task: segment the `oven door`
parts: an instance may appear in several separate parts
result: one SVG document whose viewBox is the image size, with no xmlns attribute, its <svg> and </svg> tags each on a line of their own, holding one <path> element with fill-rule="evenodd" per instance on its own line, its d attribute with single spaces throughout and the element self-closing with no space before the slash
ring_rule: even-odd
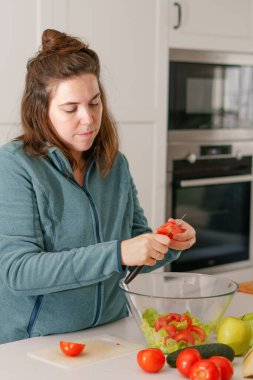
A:
<svg viewBox="0 0 253 380">
<path fill-rule="evenodd" d="M 229 159 L 209 160 L 200 160 L 193 165 L 182 161 L 175 162 L 174 166 L 172 194 L 172 215 L 177 218 L 187 212 L 186 220 L 196 229 L 197 243 L 190 249 L 182 253 L 181 257 L 170 265 L 170 271 L 194 271 L 201 268 L 215 268 L 229 264 L 238 264 L 248 262 L 250 249 L 250 219 L 252 175 L 251 170 L 252 157 L 245 157 L 239 161 L 233 158 Z M 201 172 L 205 173 L 205 177 L 201 177 Z"/>
</svg>

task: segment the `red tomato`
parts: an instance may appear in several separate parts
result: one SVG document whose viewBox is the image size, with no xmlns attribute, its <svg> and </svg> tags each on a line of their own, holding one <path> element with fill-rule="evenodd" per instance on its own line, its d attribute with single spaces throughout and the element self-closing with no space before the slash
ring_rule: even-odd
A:
<svg viewBox="0 0 253 380">
<path fill-rule="evenodd" d="M 172 240 L 174 235 L 179 233 L 184 232 L 184 229 L 180 226 L 176 224 L 177 223 L 171 220 L 168 220 L 166 223 L 161 226 L 157 228 L 155 232 L 159 234 L 168 235 Z"/>
<path fill-rule="evenodd" d="M 232 378 L 234 371 L 232 363 L 226 357 L 218 356 L 213 356 L 209 358 L 209 360 L 216 364 L 219 368 L 220 366 L 221 374 L 221 380 L 229 380 Z"/>
<path fill-rule="evenodd" d="M 159 317 L 155 322 L 154 329 L 155 327 L 155 331 L 159 331 L 160 329 L 165 328 L 167 324 L 166 317 Z"/>
<path fill-rule="evenodd" d="M 177 313 L 169 313 L 166 317 L 166 322 L 169 323 L 172 321 L 174 321 L 179 322 L 181 319 L 181 314 Z"/>
<path fill-rule="evenodd" d="M 170 338 L 174 338 L 177 332 L 177 327 L 174 325 L 172 324 L 167 326 L 166 325 L 165 329 L 167 332 Z"/>
<path fill-rule="evenodd" d="M 192 331 L 197 334 L 200 340 L 200 341 L 204 342 L 205 340 L 205 334 L 204 330 L 199 327 L 194 325 L 190 325 L 189 328 Z"/>
<path fill-rule="evenodd" d="M 193 365 L 190 370 L 190 380 L 221 380 L 221 371 L 219 367 L 208 359 L 202 359 L 193 364 Z"/>
<path fill-rule="evenodd" d="M 193 364 L 201 359 L 201 356 L 198 350 L 191 348 L 187 348 L 180 352 L 177 358 L 176 362 L 176 366 L 178 370 L 183 376 L 188 377 L 189 377 L 190 371 Z"/>
<path fill-rule="evenodd" d="M 65 341 L 60 341 L 60 348 L 65 355 L 70 356 L 76 356 L 80 354 L 84 349 L 85 348 L 85 344 L 69 342 Z"/>
<path fill-rule="evenodd" d="M 177 342 L 184 341 L 188 344 L 190 345 L 194 345 L 195 343 L 195 339 L 192 333 L 189 329 L 185 329 L 187 330 L 182 330 L 175 335 L 173 339 L 175 339 Z"/>
<path fill-rule="evenodd" d="M 160 227 L 156 229 L 155 233 L 160 234 L 162 234 L 168 236 L 168 229 L 166 228 Z"/>
<path fill-rule="evenodd" d="M 148 348 L 142 350 L 138 352 L 137 357 L 137 361 L 139 365 L 144 371 L 152 373 L 158 372 L 161 370 L 165 363 L 165 357 L 163 353 L 160 349 L 154 348 Z"/>
<path fill-rule="evenodd" d="M 181 319 L 181 321 L 187 321 L 187 325 L 189 326 L 192 325 L 192 320 L 188 315 L 184 314 L 182 314 Z"/>
</svg>

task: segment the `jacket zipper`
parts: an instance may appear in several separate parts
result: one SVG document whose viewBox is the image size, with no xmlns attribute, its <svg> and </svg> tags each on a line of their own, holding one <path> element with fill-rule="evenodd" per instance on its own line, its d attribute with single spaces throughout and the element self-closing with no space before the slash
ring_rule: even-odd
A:
<svg viewBox="0 0 253 380">
<path fill-rule="evenodd" d="M 101 241 L 101 239 L 99 231 L 99 221 L 97 213 L 94 202 L 91 195 L 90 194 L 85 187 L 85 185 L 84 184 L 83 191 L 86 193 L 87 197 L 88 198 L 92 208 L 95 220 L 95 227 L 97 242 L 100 243 Z M 100 314 L 101 308 L 101 288 L 102 284 L 100 281 L 97 286 L 97 307 L 95 316 L 92 326 L 95 326 L 98 320 Z"/>
<path fill-rule="evenodd" d="M 31 335 L 34 323 L 36 318 L 42 302 L 43 296 L 44 295 L 39 295 L 36 300 L 34 307 L 32 311 L 28 326 L 27 331 L 30 338 L 31 336 Z"/>
<path fill-rule="evenodd" d="M 62 164 L 60 160 L 58 159 L 57 155 L 54 155 L 59 165 L 60 165 L 62 174 L 76 186 L 82 189 L 86 195 L 91 205 L 91 206 L 95 220 L 95 228 L 97 243 L 101 243 L 101 239 L 99 231 L 99 221 L 97 213 L 94 202 L 91 195 L 86 188 L 85 184 L 85 180 L 83 187 L 78 184 L 74 179 L 69 176 L 67 177 Z M 91 326 L 95 326 L 99 318 L 100 313 L 101 309 L 101 290 L 102 284 L 100 281 L 97 286 L 97 307 L 94 320 Z"/>
</svg>

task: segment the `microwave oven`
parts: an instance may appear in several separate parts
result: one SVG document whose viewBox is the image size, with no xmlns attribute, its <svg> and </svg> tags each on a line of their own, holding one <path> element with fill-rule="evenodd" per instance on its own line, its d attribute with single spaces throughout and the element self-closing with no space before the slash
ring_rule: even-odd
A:
<svg viewBox="0 0 253 380">
<path fill-rule="evenodd" d="M 205 135 L 209 140 L 211 135 L 220 138 L 229 140 L 234 137 L 237 141 L 238 138 L 243 139 L 253 138 L 253 55 L 249 54 L 229 53 L 206 51 L 171 49 L 169 53 L 169 106 L 168 129 L 169 135 L 172 141 L 177 136 L 182 136 L 188 140 L 189 138 L 205 140 Z"/>
</svg>

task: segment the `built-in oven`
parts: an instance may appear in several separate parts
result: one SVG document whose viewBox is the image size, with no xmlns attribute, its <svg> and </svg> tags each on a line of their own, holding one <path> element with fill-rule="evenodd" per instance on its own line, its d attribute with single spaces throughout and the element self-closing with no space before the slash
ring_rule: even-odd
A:
<svg viewBox="0 0 253 380">
<path fill-rule="evenodd" d="M 203 143 L 187 141 L 183 142 L 168 142 L 167 182 L 167 215 L 179 218 L 186 213 L 185 220 L 195 227 L 197 236 L 196 244 L 190 249 L 182 253 L 181 257 L 165 269 L 171 271 L 189 271 L 216 272 L 248 266 L 251 261 L 251 253 L 253 248 L 252 213 L 253 198 L 252 185 L 253 181 L 252 168 L 253 142 L 249 141 L 227 143 L 223 142 L 215 143 Z"/>
<path fill-rule="evenodd" d="M 169 54 L 169 121 L 168 126 L 169 140 L 185 141 L 190 140 L 206 141 L 210 139 L 219 140 L 244 139 L 253 138 L 253 54 L 247 54 L 221 53 L 223 52 L 170 49 Z"/>
</svg>

